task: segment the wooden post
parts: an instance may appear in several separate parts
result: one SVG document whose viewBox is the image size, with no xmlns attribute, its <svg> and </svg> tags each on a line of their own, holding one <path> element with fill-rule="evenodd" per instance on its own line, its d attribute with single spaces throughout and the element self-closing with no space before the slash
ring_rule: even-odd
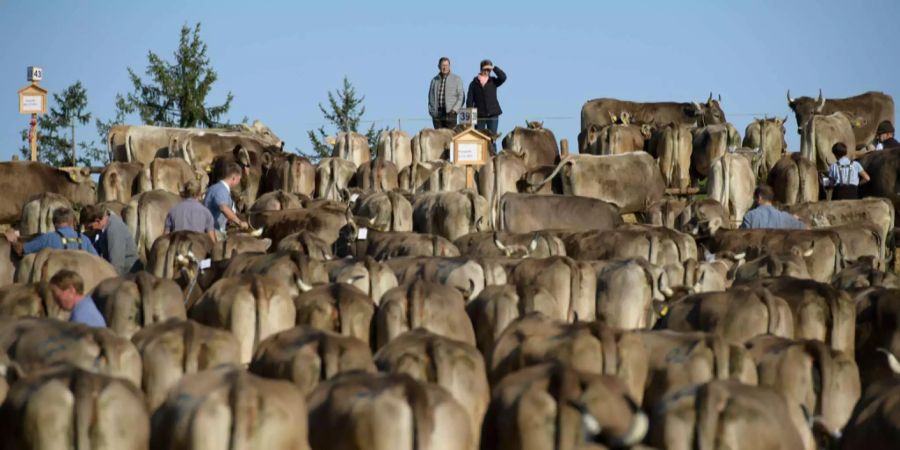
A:
<svg viewBox="0 0 900 450">
<path fill-rule="evenodd" d="M 37 117 L 37 113 L 31 115 L 30 145 L 31 147 L 31 161 L 37 161 L 37 142 L 38 138 Z"/>
<path fill-rule="evenodd" d="M 569 150 L 568 139 L 564 138 L 560 140 L 560 154 L 561 158 L 565 158 L 565 157 L 569 156 Z"/>
<path fill-rule="evenodd" d="M 475 184 L 474 175 L 475 169 L 473 165 L 466 165 L 466 189 L 475 189 Z"/>
</svg>

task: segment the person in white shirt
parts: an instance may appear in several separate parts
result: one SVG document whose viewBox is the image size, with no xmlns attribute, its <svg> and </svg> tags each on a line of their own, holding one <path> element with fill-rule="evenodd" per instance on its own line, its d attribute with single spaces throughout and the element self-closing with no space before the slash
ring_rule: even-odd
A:
<svg viewBox="0 0 900 450">
<path fill-rule="evenodd" d="M 847 156 L 847 147 L 841 142 L 834 144 L 832 151 L 837 161 L 829 167 L 829 177 L 832 182 L 833 188 L 831 200 L 855 199 L 859 199 L 859 184 L 868 182 L 870 178 L 858 161 L 850 160 Z"/>
</svg>

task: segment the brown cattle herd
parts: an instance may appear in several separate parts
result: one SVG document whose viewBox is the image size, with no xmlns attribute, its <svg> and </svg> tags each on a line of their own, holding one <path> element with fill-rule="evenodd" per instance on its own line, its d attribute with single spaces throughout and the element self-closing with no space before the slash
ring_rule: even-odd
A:
<svg viewBox="0 0 900 450">
<path fill-rule="evenodd" d="M 53 230 L 53 211 L 98 204 L 124 220 L 136 245 L 139 265 L 123 276 L 105 259 L 80 250 L 47 248 L 21 256 L 6 238 L 0 242 L 0 449 L 241 449 L 390 450 L 785 449 L 898 449 L 900 443 L 900 279 L 895 272 L 894 240 L 900 149 L 878 144 L 875 126 L 894 119 L 893 99 L 875 91 L 844 99 L 825 98 L 821 92 L 815 97 L 788 97 L 785 112 L 753 121 L 742 133 L 727 121 L 721 97 L 685 102 L 641 103 L 605 98 L 584 103 L 576 154 L 537 121 L 509 131 L 472 179 L 450 159 L 452 137 L 463 129 L 384 130 L 371 148 L 365 136 L 348 131 L 332 138 L 333 155 L 316 160 L 283 151 L 285 142 L 260 122 L 215 130 L 116 125 L 109 132 L 110 162 L 95 180 L 88 168 L 53 168 L 37 162 L 0 162 L 0 223 L 17 230 L 23 242 Z M 164 221 L 186 183 L 213 186 L 235 162 L 241 167 L 240 184 L 231 189 L 236 212 L 250 229 L 229 229 L 225 237 L 190 231 L 165 232 Z M 831 147 L 842 142 L 871 177 L 856 200 L 833 200 L 820 175 L 836 160 Z M 108 326 L 95 328 L 72 322 L 49 279 L 64 269 L 77 273 Z M 774 188 L 775 206 L 804 222 L 804 229 L 740 229 L 760 184 Z M 802 148 L 789 151 L 784 140 L 788 109 L 796 119 Z"/>
</svg>

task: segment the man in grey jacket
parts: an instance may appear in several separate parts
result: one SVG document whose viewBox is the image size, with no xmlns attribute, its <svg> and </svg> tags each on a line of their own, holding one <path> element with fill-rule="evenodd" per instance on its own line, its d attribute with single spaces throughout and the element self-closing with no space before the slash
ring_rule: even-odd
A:
<svg viewBox="0 0 900 450">
<path fill-rule="evenodd" d="M 428 105 L 429 113 L 433 120 L 434 129 L 455 127 L 457 120 L 457 114 L 464 105 L 465 95 L 461 78 L 450 71 L 450 60 L 446 57 L 441 57 L 438 64 L 439 72 L 431 81 L 428 96 Z"/>
<path fill-rule="evenodd" d="M 120 275 L 129 273 L 137 269 L 136 264 L 138 260 L 135 242 L 127 226 L 119 216 L 98 205 L 87 205 L 81 212 L 81 222 L 87 233 L 95 236 L 95 244 L 99 255 L 111 263 Z"/>
</svg>

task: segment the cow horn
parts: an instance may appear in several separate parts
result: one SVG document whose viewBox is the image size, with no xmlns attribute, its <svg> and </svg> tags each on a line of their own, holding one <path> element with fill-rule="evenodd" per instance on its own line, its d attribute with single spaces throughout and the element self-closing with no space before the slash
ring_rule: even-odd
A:
<svg viewBox="0 0 900 450">
<path fill-rule="evenodd" d="M 633 419 L 629 428 L 624 435 L 616 439 L 612 444 L 612 448 L 626 448 L 635 445 L 643 440 L 649 428 L 649 422 L 645 413 L 639 410 L 635 410 Z"/>
<path fill-rule="evenodd" d="M 508 256 L 510 256 L 511 252 L 499 239 L 497 233 L 494 233 L 493 238 L 493 240 L 496 246 Z"/>
<path fill-rule="evenodd" d="M 296 283 L 301 292 L 307 292 L 313 289 L 313 286 L 304 282 L 301 278 L 297 278 Z"/>
<path fill-rule="evenodd" d="M 825 99 L 823 97 L 822 90 L 820 87 L 817 101 L 818 103 L 817 108 L 817 112 L 821 112 L 824 107 L 825 103 Z"/>
<path fill-rule="evenodd" d="M 788 88 L 786 96 L 789 105 L 793 105 L 795 101 L 790 95 L 790 92 Z"/>
<path fill-rule="evenodd" d="M 568 401 L 569 405 L 578 410 L 580 413 L 581 424 L 587 441 L 594 441 L 603 432 L 602 427 L 597 419 L 587 408 L 582 402 L 569 399 Z"/>
<path fill-rule="evenodd" d="M 900 362 L 894 354 L 890 350 L 880 347 L 876 350 L 885 354 L 887 358 L 889 367 L 894 374 L 900 375 Z"/>
<path fill-rule="evenodd" d="M 692 103 L 695 109 L 695 112 L 699 114 L 702 109 L 701 105 L 698 102 L 694 101 Z"/>
<path fill-rule="evenodd" d="M 746 259 L 746 252 L 740 252 L 742 253 L 733 254 L 733 259 L 735 259 L 737 261 L 741 261 Z"/>
<path fill-rule="evenodd" d="M 537 234 L 534 234 L 528 246 L 529 253 L 532 252 L 536 251 L 538 247 L 538 238 Z"/>
<path fill-rule="evenodd" d="M 709 96 L 706 102 L 706 103 L 710 103 L 713 99 L 713 95 L 711 91 L 710 90 Z"/>
</svg>

